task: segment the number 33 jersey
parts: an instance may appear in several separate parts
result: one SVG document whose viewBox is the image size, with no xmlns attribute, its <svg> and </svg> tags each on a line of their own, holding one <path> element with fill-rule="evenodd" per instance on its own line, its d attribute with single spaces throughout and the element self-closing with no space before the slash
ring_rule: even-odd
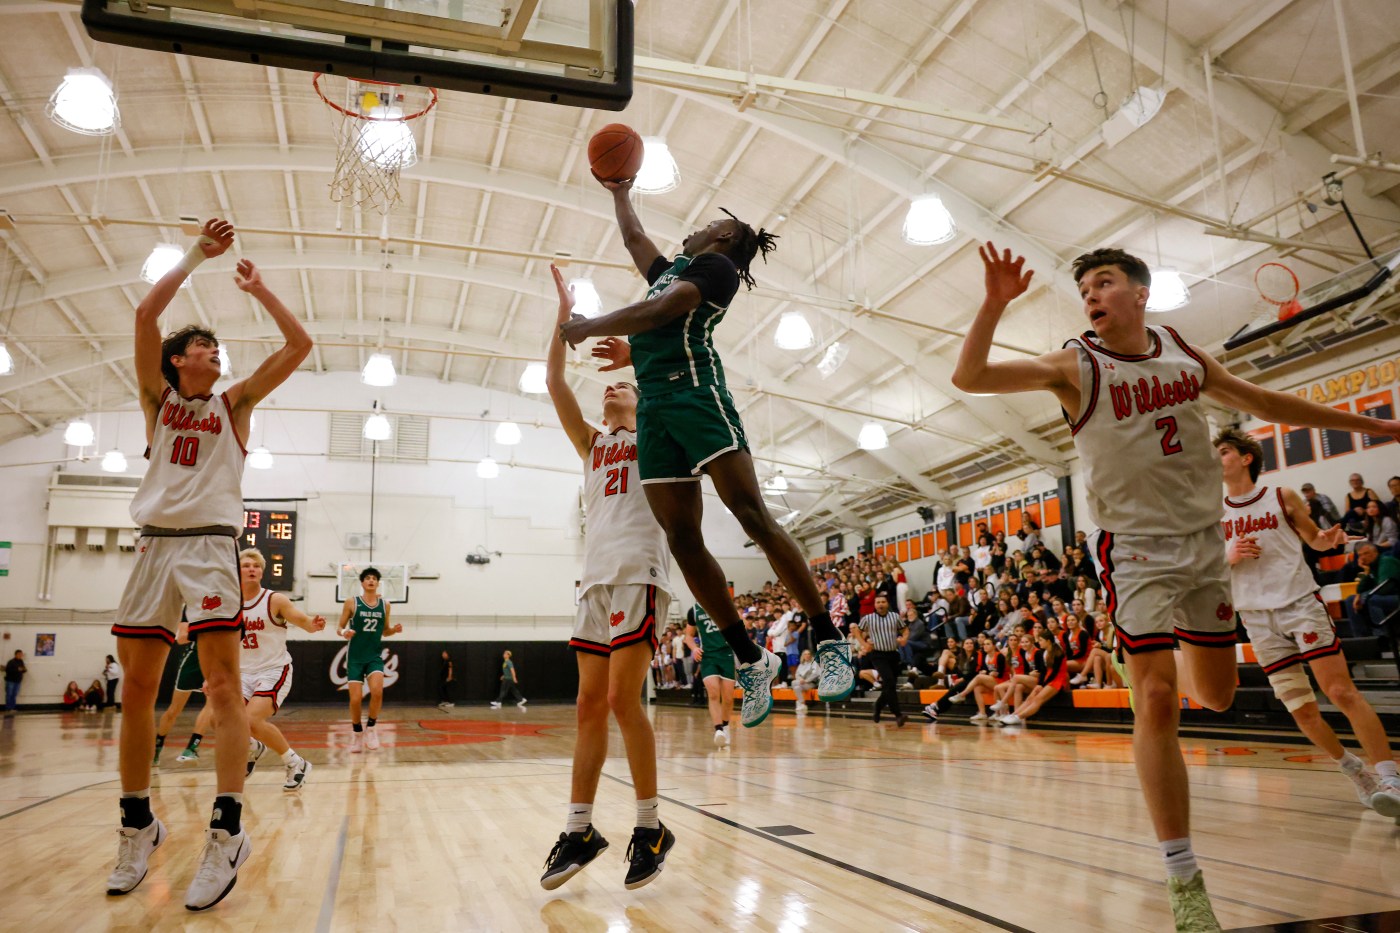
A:
<svg viewBox="0 0 1400 933">
<path fill-rule="evenodd" d="M 1090 517 L 1099 528 L 1113 533 L 1161 536 L 1188 535 L 1221 521 L 1220 466 L 1212 442 L 1201 395 L 1206 376 L 1205 361 L 1170 327 L 1149 326 L 1149 352 L 1138 355 L 1124 355 L 1107 350 L 1090 331 L 1065 343 L 1078 351 L 1081 403 L 1077 415 L 1065 414 L 1084 468 L 1085 490 Z"/>
<path fill-rule="evenodd" d="M 663 531 L 652 514 L 637 468 L 637 437 L 633 431 L 619 429 L 609 434 L 597 433 L 584 464 L 585 545 L 581 591 L 586 592 L 593 585 L 651 584 L 670 594 L 669 575 L 670 556 Z"/>
<path fill-rule="evenodd" d="M 288 628 L 285 621 L 274 617 L 271 608 L 272 591 L 263 588 L 253 601 L 243 605 L 244 634 L 242 641 L 240 668 L 245 673 L 258 672 L 271 668 L 279 668 L 292 662 L 286 645 Z"/>
<path fill-rule="evenodd" d="M 158 405 L 154 427 L 146 454 L 150 465 L 132 501 L 130 513 L 137 524 L 175 529 L 225 525 L 241 530 L 243 518 L 241 486 L 245 452 L 242 440 L 237 435 L 226 393 L 185 398 L 167 387 Z"/>
</svg>

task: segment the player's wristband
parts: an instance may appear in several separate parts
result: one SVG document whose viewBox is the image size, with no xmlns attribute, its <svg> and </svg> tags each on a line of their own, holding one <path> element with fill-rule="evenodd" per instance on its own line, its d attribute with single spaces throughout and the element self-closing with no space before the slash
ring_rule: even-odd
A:
<svg viewBox="0 0 1400 933">
<path fill-rule="evenodd" d="M 187 275 L 191 274 L 198 265 L 205 261 L 206 257 L 201 247 L 206 244 L 212 245 L 216 242 L 210 237 L 201 235 L 187 251 L 174 268 L 181 270 Z"/>
</svg>

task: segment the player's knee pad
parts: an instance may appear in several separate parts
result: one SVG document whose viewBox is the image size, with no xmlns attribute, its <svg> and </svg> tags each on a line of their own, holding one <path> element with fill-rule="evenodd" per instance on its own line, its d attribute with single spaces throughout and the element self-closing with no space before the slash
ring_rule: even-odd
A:
<svg viewBox="0 0 1400 933">
<path fill-rule="evenodd" d="M 1301 664 L 1297 664 L 1267 676 L 1276 696 L 1290 713 L 1295 712 L 1308 704 L 1316 702 L 1316 696 L 1307 674 Z"/>
</svg>

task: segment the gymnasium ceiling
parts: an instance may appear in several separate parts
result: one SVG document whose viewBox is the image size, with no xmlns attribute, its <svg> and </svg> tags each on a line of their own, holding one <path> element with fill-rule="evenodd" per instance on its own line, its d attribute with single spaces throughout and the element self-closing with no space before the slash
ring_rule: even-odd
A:
<svg viewBox="0 0 1400 933">
<path fill-rule="evenodd" d="M 802 528 L 859 527 L 881 512 L 940 502 L 1029 464 L 1060 468 L 1069 438 L 1047 398 L 972 398 L 948 383 L 963 330 L 981 298 L 977 241 L 989 238 L 1026 254 L 1037 273 L 1032 293 L 1011 308 L 998 335 L 1002 358 L 1050 349 L 1084 328 L 1067 265 L 1082 250 L 1115 243 L 1182 272 L 1193 294 L 1187 307 L 1154 317 L 1212 349 L 1256 313 L 1255 267 L 1281 255 L 1307 286 L 1362 258 L 1341 211 L 1311 194 L 1335 154 L 1358 155 L 1333 0 L 751 0 L 637 0 L 637 55 L 847 87 L 1017 121 L 1033 132 L 1013 132 L 891 107 L 859 106 L 819 95 L 762 93 L 744 109 L 702 80 L 684 88 L 658 86 L 659 71 L 642 68 L 632 105 L 621 115 L 445 92 L 419 130 L 420 163 L 403 174 L 402 203 L 386 221 L 391 236 L 625 262 L 606 194 L 588 178 L 584 143 L 596 128 L 619 119 L 669 142 L 683 178 L 674 192 L 641 198 L 642 218 L 665 251 L 724 206 L 783 235 L 777 255 L 754 271 L 762 288 L 737 300 L 717 337 L 765 477 L 781 467 Z M 35 0 L 0 2 L 0 204 L 15 220 L 4 239 L 0 334 L 16 361 L 16 373 L 0 378 L 0 443 L 131 397 L 130 314 L 146 288 L 138 272 L 157 241 L 186 242 L 173 223 L 180 215 L 224 216 L 247 228 L 365 233 L 355 241 L 277 233 L 241 235 L 239 246 L 320 340 L 307 369 L 357 371 L 384 334 L 400 373 L 514 392 L 526 359 L 540 359 L 555 307 L 542 260 L 376 239 L 381 217 L 328 200 L 335 125 L 304 74 L 95 44 L 83 32 L 76 4 Z M 1392 0 L 1344 0 L 1345 27 L 1366 153 L 1395 161 L 1400 148 L 1400 27 Z M 206 320 L 228 340 L 235 374 L 245 373 L 277 331 L 225 273 L 203 269 L 176 301 L 169 324 Z M 98 66 L 116 82 L 122 129 L 108 138 L 72 134 L 45 118 L 45 104 L 69 67 Z M 1361 169 L 1346 179 L 1346 198 L 1373 247 L 1398 245 L 1400 175 Z M 911 197 L 939 193 L 959 226 L 958 237 L 940 246 L 909 246 L 900 230 Z M 1105 144 L 1102 127 L 1136 87 L 1166 91 L 1160 113 L 1115 146 Z M 772 340 L 781 313 L 801 310 L 817 334 L 812 350 L 780 351 Z M 639 298 L 640 278 L 607 265 L 592 272 L 606 307 Z M 890 433 L 887 450 L 860 451 L 856 434 L 872 416 Z M 835 339 L 851 350 L 842 368 L 825 379 L 814 366 Z M 603 381 L 579 364 L 579 390 L 594 393 Z M 95 218 L 171 222 L 165 227 L 99 223 Z M 1318 245 L 1322 250 L 1256 242 L 1253 236 Z M 544 2 L 542 19 L 568 7 Z"/>
</svg>

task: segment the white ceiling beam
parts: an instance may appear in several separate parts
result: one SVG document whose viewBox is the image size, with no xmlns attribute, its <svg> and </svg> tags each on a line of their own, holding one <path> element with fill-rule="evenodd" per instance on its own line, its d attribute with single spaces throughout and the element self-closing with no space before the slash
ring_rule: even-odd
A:
<svg viewBox="0 0 1400 933">
<path fill-rule="evenodd" d="M 1331 91 L 1322 91 L 1289 112 L 1283 118 L 1283 132 L 1288 134 L 1301 133 L 1323 118 L 1348 104 L 1347 93 L 1343 90 Z M 1400 55 L 1395 48 L 1388 48 L 1358 69 L 1354 78 L 1357 94 L 1366 94 L 1400 74 Z M 1240 78 L 1246 82 L 1249 78 Z"/>
<path fill-rule="evenodd" d="M 1225 53 L 1249 35 L 1267 23 L 1292 4 L 1293 0 L 1265 0 L 1256 3 L 1234 18 L 1196 47 L 1200 50 L 1210 49 L 1217 56 Z M 1233 5 L 1225 9 L 1234 9 Z"/>
</svg>

